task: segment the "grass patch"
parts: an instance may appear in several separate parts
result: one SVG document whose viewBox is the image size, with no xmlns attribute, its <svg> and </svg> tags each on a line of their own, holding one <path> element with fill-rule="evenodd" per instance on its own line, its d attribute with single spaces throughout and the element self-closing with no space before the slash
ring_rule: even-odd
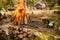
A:
<svg viewBox="0 0 60 40">
<path fill-rule="evenodd" d="M 60 10 L 60 6 L 54 6 L 53 8 L 52 6 L 52 10 Z"/>
</svg>

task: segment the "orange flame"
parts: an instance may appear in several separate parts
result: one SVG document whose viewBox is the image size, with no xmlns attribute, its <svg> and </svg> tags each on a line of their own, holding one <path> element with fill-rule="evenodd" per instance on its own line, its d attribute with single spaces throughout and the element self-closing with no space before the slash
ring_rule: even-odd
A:
<svg viewBox="0 0 60 40">
<path fill-rule="evenodd" d="M 22 21 L 24 16 L 26 15 L 26 11 L 25 2 L 24 1 L 26 0 L 20 0 L 20 2 L 17 6 L 15 11 L 15 15 L 14 13 L 12 20 L 14 23 L 15 24 L 21 24 Z"/>
</svg>

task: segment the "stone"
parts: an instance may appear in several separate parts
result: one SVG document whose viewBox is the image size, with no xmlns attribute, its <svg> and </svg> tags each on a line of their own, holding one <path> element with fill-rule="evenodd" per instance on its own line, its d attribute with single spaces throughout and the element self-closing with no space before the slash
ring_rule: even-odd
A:
<svg viewBox="0 0 60 40">
<path fill-rule="evenodd" d="M 49 21 L 48 28 L 53 28 L 55 24 L 52 20 L 50 23 Z"/>
<path fill-rule="evenodd" d="M 23 38 L 23 34 L 21 34 L 17 36 L 20 38 Z"/>
<path fill-rule="evenodd" d="M 28 35 L 32 33 L 31 32 L 27 32 Z"/>
<path fill-rule="evenodd" d="M 24 30 L 22 29 L 24 28 L 19 28 L 20 31 Z"/>
<path fill-rule="evenodd" d="M 28 38 L 24 38 L 21 40 L 28 40 Z"/>
<path fill-rule="evenodd" d="M 29 26 L 23 26 L 27 28 Z"/>
<path fill-rule="evenodd" d="M 60 32 L 60 27 L 58 28 L 59 30 Z"/>
<path fill-rule="evenodd" d="M 13 27 L 10 27 L 7 29 L 12 30 L 13 30 Z"/>
<path fill-rule="evenodd" d="M 20 32 L 16 31 L 13 31 L 13 34 L 18 34 Z"/>
<path fill-rule="evenodd" d="M 33 40 L 35 39 L 30 39 Z"/>
<path fill-rule="evenodd" d="M 24 33 L 23 36 L 26 37 L 27 35 L 27 33 Z"/>
<path fill-rule="evenodd" d="M 28 35 L 29 39 L 32 35 L 30 35 L 32 34 Z"/>
<path fill-rule="evenodd" d="M 31 30 L 31 29 L 27 29 L 29 33 Z"/>
<path fill-rule="evenodd" d="M 23 28 L 23 31 L 26 32 L 27 32 L 27 28 Z"/>
<path fill-rule="evenodd" d="M 0 28 L 0 33 L 2 33 L 2 30 Z"/>
<path fill-rule="evenodd" d="M 9 34 L 12 34 L 13 32 L 13 30 L 9 30 Z"/>
<path fill-rule="evenodd" d="M 18 30 L 18 27 L 13 27 L 13 30 Z"/>
<path fill-rule="evenodd" d="M 39 32 L 35 32 L 34 35 L 36 36 L 38 36 L 43 35 Z"/>
<path fill-rule="evenodd" d="M 23 34 L 23 31 L 20 31 L 21 34 Z"/>
</svg>

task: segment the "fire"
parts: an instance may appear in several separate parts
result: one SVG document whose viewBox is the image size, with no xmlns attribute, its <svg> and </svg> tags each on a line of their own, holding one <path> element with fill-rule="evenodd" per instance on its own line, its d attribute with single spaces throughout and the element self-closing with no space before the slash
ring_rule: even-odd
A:
<svg viewBox="0 0 60 40">
<path fill-rule="evenodd" d="M 24 1 L 26 0 L 20 0 L 20 2 L 17 6 L 15 10 L 15 12 L 12 19 L 13 23 L 16 24 L 20 25 L 22 22 L 25 16 L 28 17 L 26 15 L 26 11 L 25 2 Z"/>
</svg>

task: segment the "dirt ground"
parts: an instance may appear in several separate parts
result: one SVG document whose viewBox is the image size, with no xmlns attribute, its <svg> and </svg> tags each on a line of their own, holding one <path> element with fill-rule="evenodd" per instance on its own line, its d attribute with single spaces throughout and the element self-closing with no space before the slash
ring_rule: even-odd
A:
<svg viewBox="0 0 60 40">
<path fill-rule="evenodd" d="M 30 17 L 28 24 L 24 25 L 23 24 L 19 25 L 15 25 L 11 22 L 11 18 L 4 19 L 0 21 L 0 27 L 5 26 L 9 26 L 16 27 L 20 27 L 24 28 L 25 27 L 38 30 L 38 31 L 45 32 L 51 32 L 55 33 L 55 30 L 51 29 L 53 28 L 48 28 L 44 25 L 43 25 L 42 21 L 34 17 Z"/>
<path fill-rule="evenodd" d="M 42 33 L 47 32 L 57 36 L 58 37 L 60 37 L 60 36 L 56 34 L 56 30 L 55 30 L 52 28 L 47 28 L 43 23 L 43 22 L 35 17 L 30 17 L 28 24 L 24 25 L 23 24 L 19 25 L 15 25 L 11 22 L 11 18 L 8 17 L 7 19 L 4 19 L 0 21 L 0 28 L 3 28 L 1 29 L 6 31 L 7 28 L 10 27 L 22 28 L 33 29 L 38 31 L 39 32 L 44 32 Z M 6 34 L 8 34 L 7 32 Z M 9 29 L 8 28 L 8 30 L 9 30 Z"/>
</svg>

